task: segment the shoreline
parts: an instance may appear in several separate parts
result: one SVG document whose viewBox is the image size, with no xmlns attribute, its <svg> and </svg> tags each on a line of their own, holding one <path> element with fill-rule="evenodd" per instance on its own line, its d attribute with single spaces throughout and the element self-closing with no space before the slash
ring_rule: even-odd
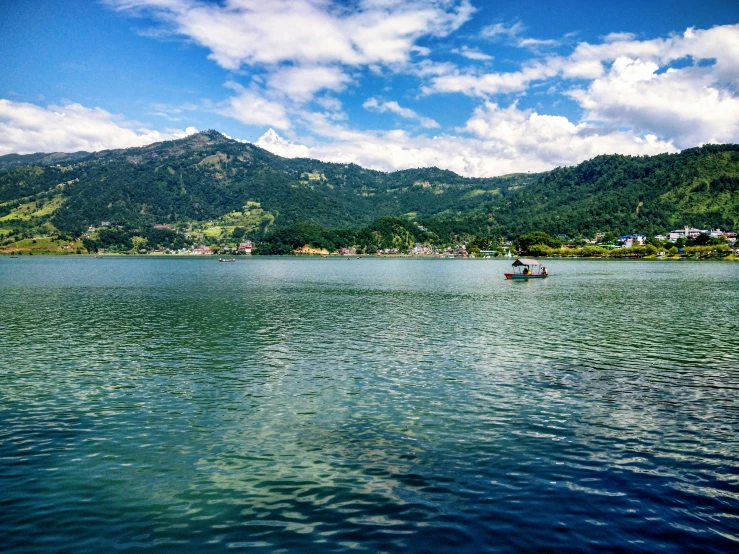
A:
<svg viewBox="0 0 739 554">
<path fill-rule="evenodd" d="M 620 261 L 669 262 L 694 261 L 716 261 L 735 262 L 739 261 L 739 255 L 731 254 L 724 256 L 674 256 L 616 257 L 588 256 L 523 256 L 486 258 L 478 257 L 444 257 L 436 255 L 412 255 L 396 254 L 380 255 L 372 254 L 347 256 L 331 254 L 326 257 L 316 254 L 271 255 L 255 255 L 213 254 L 209 255 L 197 254 L 171 254 L 159 253 L 153 254 L 113 253 L 99 254 L 81 253 L 39 252 L 34 253 L 13 251 L 0 251 L 0 258 L 57 257 L 96 258 L 129 258 L 133 259 L 148 258 L 207 259 L 212 259 L 216 261 L 224 256 L 237 259 L 308 259 L 381 259 L 436 260 L 497 261 L 514 260 L 518 257 L 552 261 L 581 260 Z"/>
</svg>

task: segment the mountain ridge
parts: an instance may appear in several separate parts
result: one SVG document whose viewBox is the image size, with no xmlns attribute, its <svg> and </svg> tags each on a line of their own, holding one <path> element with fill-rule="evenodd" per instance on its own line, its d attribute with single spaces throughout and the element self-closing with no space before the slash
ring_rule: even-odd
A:
<svg viewBox="0 0 739 554">
<path fill-rule="evenodd" d="M 678 153 L 653 156 L 602 155 L 576 165 L 534 174 L 515 174 L 491 178 L 469 178 L 435 167 L 383 172 L 351 164 L 325 162 L 308 158 L 283 158 L 254 144 L 236 141 L 212 129 L 183 138 L 137 147 L 94 152 L 15 154 L 0 156 L 0 233 L 61 232 L 79 237 L 87 227 L 107 221 L 137 229 L 164 223 L 184 231 L 213 220 L 226 230 L 241 227 L 255 240 L 277 229 L 303 222 L 329 228 L 360 228 L 383 216 L 405 217 L 433 230 L 440 237 L 488 234 L 513 235 L 538 230 L 554 234 L 593 234 L 598 231 L 657 233 L 674 226 L 739 227 L 739 145 L 707 145 Z"/>
</svg>

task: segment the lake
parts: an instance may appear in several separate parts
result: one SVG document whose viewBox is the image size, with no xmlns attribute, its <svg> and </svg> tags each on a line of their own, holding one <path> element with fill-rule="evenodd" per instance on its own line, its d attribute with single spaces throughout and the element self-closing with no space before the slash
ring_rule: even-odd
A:
<svg viewBox="0 0 739 554">
<path fill-rule="evenodd" d="M 240 258 L 237 263 L 219 264 L 214 258 L 116 257 L 0 257 L 0 549 L 4 552 L 220 551 L 283 552 L 513 552 L 538 550 L 664 552 L 739 551 L 739 263 L 546 260 L 551 278 L 526 283 L 503 280 L 511 260 Z"/>
</svg>

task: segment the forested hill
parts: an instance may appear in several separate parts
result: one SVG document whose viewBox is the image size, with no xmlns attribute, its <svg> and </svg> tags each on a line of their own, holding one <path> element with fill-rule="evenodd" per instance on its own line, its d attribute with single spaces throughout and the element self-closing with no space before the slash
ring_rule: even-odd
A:
<svg viewBox="0 0 739 554">
<path fill-rule="evenodd" d="M 77 234 L 91 225 L 106 221 L 133 226 L 215 220 L 227 214 L 260 210 L 259 226 L 283 227 L 298 222 L 309 222 L 326 227 L 359 227 L 383 216 L 395 215 L 428 216 L 441 212 L 467 213 L 495 195 L 532 182 L 532 176 L 520 175 L 491 179 L 467 179 L 448 171 L 431 168 L 387 173 L 365 169 L 352 164 L 333 164 L 307 159 L 284 159 L 251 144 L 234 141 L 215 131 L 205 131 L 180 140 L 153 144 L 145 147 L 97 152 L 78 159 L 63 159 L 56 154 L 50 164 L 43 155 L 0 157 L 0 164 L 27 159 L 34 165 L 16 167 L 0 173 L 0 215 L 16 225 L 49 225 L 65 233 Z"/>
<path fill-rule="evenodd" d="M 617 155 L 600 156 L 573 167 L 561 168 L 542 174 L 530 185 L 494 203 L 491 210 L 501 228 L 513 233 L 541 230 L 551 233 L 579 233 L 591 236 L 595 231 L 638 232 L 652 235 L 675 227 L 687 225 L 703 228 L 717 228 L 730 229 L 739 227 L 739 145 L 708 145 L 683 151 L 677 154 L 637 157 Z"/>
<path fill-rule="evenodd" d="M 710 145 L 674 154 L 649 157 L 600 156 L 574 167 L 561 168 L 542 174 L 520 174 L 488 179 L 467 179 L 449 171 L 431 168 L 384 173 L 349 164 L 333 164 L 307 159 L 283 159 L 254 145 L 231 140 L 215 131 L 205 131 L 183 139 L 134 148 L 93 153 L 12 155 L 0 157 L 0 188 L 0 232 L 10 229 L 58 231 L 76 235 L 104 220 L 134 228 L 228 219 L 228 223 L 244 226 L 252 238 L 302 221 L 330 228 L 359 228 L 383 216 L 405 216 L 433 229 L 440 236 L 467 234 L 516 234 L 538 229 L 551 233 L 586 234 L 598 231 L 653 233 L 684 225 L 730 228 L 739 227 L 739 145 Z"/>
</svg>

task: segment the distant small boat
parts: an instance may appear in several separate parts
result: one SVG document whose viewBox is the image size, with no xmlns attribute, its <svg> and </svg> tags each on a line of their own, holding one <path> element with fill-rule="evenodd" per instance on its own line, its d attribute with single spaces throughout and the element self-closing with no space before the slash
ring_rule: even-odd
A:
<svg viewBox="0 0 739 554">
<path fill-rule="evenodd" d="M 17 258 L 20 256 L 15 255 L 11 255 L 8 257 L 13 258 Z"/>
<path fill-rule="evenodd" d="M 229 259 L 219 258 L 218 262 L 230 262 L 228 263 L 236 262 L 236 259 L 234 258 Z"/>
<path fill-rule="evenodd" d="M 548 277 L 548 270 L 537 260 L 521 258 L 514 261 L 512 265 L 514 271 L 509 273 L 504 273 L 506 279 L 511 280 L 517 280 L 540 279 Z"/>
</svg>

